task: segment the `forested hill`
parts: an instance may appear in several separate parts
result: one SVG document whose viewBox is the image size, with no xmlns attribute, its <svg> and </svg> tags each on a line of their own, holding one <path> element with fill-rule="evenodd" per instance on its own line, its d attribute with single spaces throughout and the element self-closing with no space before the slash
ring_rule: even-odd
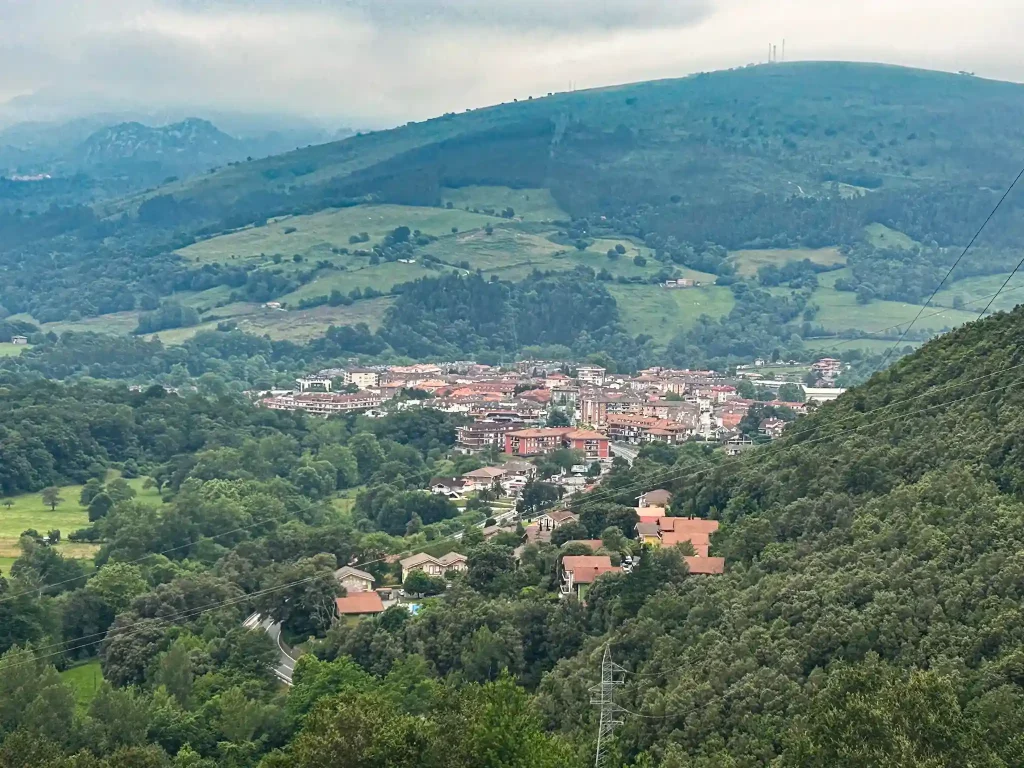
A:
<svg viewBox="0 0 1024 768">
<path fill-rule="evenodd" d="M 1024 137 L 1024 86 L 952 74 L 868 64 L 803 63 L 768 65 L 531 99 L 437 118 L 219 169 L 95 207 L 48 207 L 34 215 L 0 204 L 0 312 L 53 331 L 137 328 L 138 333 L 223 324 L 280 340 L 309 342 L 333 324 L 379 326 L 401 287 L 443 271 L 480 272 L 483 279 L 517 282 L 534 272 L 570 272 L 583 265 L 609 289 L 634 353 L 622 365 L 722 366 L 763 356 L 804 359 L 840 337 L 863 342 L 868 353 L 901 334 L 1010 183 Z M 942 311 L 920 318 L 908 342 L 969 321 L 1019 258 L 1018 244 L 1024 237 L 1024 193 L 1013 194 L 935 300 Z M 659 287 L 673 279 L 693 280 L 697 290 L 670 295 Z M 278 302 L 289 314 L 262 312 L 266 302 Z M 570 344 L 572 354 L 585 357 L 587 344 Z M 413 335 L 428 338 L 432 329 L 420 323 Z M 502 339 L 486 338 L 480 346 L 499 348 Z"/>
<path fill-rule="evenodd" d="M 712 516 L 724 522 L 711 547 L 729 563 L 724 578 L 691 578 L 660 590 L 637 612 L 626 580 L 590 592 L 589 615 L 609 633 L 542 683 L 541 701 L 553 725 L 563 728 L 595 727 L 578 675 L 597 676 L 603 641 L 610 641 L 614 660 L 630 669 L 619 703 L 629 711 L 617 742 L 625 757 L 647 749 L 665 766 L 1011 766 L 1024 760 L 1021 602 L 1024 597 L 1024 472 L 1022 466 L 1024 423 L 1024 309 L 943 336 L 795 426 L 785 439 L 704 472 L 685 473 L 686 458 L 672 469 L 638 461 L 632 480 L 671 477 L 674 512 Z"/>
<path fill-rule="evenodd" d="M 973 190 L 986 185 L 1005 186 L 1005 169 L 1019 160 L 1013 150 L 1024 136 L 1024 86 L 965 76 L 879 65 L 843 63 L 797 63 L 706 73 L 683 78 L 562 94 L 442 117 L 248 163 L 166 188 L 166 192 L 199 210 L 273 205 L 286 199 L 304 208 L 319 199 L 371 196 L 394 202 L 437 206 L 442 200 L 442 188 L 481 184 L 550 188 L 564 209 L 575 216 L 644 203 L 661 206 L 677 195 L 684 204 L 711 206 L 760 193 L 790 197 L 802 190 L 812 199 L 824 184 L 834 181 L 864 188 L 951 185 Z M 736 237 L 746 242 L 753 237 L 742 230 Z M 732 245 L 719 237 L 705 238 Z"/>
</svg>

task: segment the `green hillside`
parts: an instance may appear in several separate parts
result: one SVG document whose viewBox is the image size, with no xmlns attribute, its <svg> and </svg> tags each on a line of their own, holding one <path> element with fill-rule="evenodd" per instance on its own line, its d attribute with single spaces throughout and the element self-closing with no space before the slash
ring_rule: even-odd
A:
<svg viewBox="0 0 1024 768">
<path fill-rule="evenodd" d="M 575 693 L 598 681 L 601 653 L 608 643 L 613 660 L 627 669 L 617 703 L 627 712 L 613 748 L 622 765 L 647 750 L 654 765 L 733 766 L 1018 765 L 1021 752 L 1015 725 L 1024 715 L 1024 700 L 1016 665 L 1024 651 L 1024 638 L 1018 630 L 1024 522 L 1020 455 L 1024 393 L 1019 340 L 1024 332 L 1024 308 L 945 335 L 791 428 L 788 436 L 738 458 L 687 471 L 694 458 L 684 452 L 672 467 L 649 460 L 602 484 L 601 501 L 631 504 L 637 487 L 673 490 L 675 514 L 717 517 L 722 523 L 711 550 L 728 561 L 723 577 L 697 577 L 658 589 L 643 603 L 628 578 L 589 592 L 588 613 L 606 632 L 573 661 L 561 664 L 541 685 L 540 704 L 552 727 L 586 741 L 596 726 L 592 707 Z"/>
<path fill-rule="evenodd" d="M 751 67 L 674 79 L 569 93 L 454 114 L 223 168 L 92 209 L 58 209 L 0 220 L 0 306 L 18 318 L 32 318 L 45 329 L 131 333 L 139 323 L 175 344 L 203 330 L 233 327 L 299 343 L 324 336 L 330 323 L 384 323 L 382 296 L 393 300 L 408 283 L 457 270 L 515 284 L 537 271 L 568 272 L 584 265 L 615 294 L 624 332 L 652 338 L 647 364 L 673 348 L 677 364 L 695 363 L 692 340 L 681 339 L 703 316 L 727 319 L 728 358 L 762 354 L 840 332 L 875 343 L 879 330 L 913 316 L 1000 196 L 1024 133 L 1024 86 L 959 75 L 878 65 L 816 62 Z M 920 326 L 927 332 L 957 325 L 1019 258 L 1016 248 L 1024 234 L 1024 203 L 1013 195 L 937 299 L 945 313 Z M 783 310 L 772 322 L 789 325 L 783 334 L 742 332 L 723 289 L 738 277 L 804 307 L 798 315 Z M 703 283 L 688 296 L 664 297 L 658 284 L 687 276 Z M 198 316 L 170 308 L 171 322 L 143 317 L 168 301 L 197 309 Z M 267 302 L 282 303 L 285 311 L 264 312 Z"/>
</svg>

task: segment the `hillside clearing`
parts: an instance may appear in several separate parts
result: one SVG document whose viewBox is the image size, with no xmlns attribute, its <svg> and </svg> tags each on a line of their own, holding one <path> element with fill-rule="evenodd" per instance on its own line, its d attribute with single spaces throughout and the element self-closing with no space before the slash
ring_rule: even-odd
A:
<svg viewBox="0 0 1024 768">
<path fill-rule="evenodd" d="M 86 710 L 98 692 L 103 681 L 103 676 L 100 662 L 96 660 L 72 667 L 59 673 L 63 682 L 71 685 L 74 689 L 77 708 L 80 712 Z"/>
<path fill-rule="evenodd" d="M 780 266 L 795 261 L 809 260 L 813 263 L 829 267 L 846 264 L 846 257 L 835 248 L 808 249 L 802 248 L 794 249 L 770 249 L 740 250 L 731 252 L 728 259 L 736 265 L 738 274 L 744 276 L 756 276 L 758 269 L 763 266 L 770 265 Z"/>
<path fill-rule="evenodd" d="M 30 348 L 29 345 L 15 345 L 11 343 L 5 342 L 0 344 L 0 357 L 6 357 L 17 356 L 21 354 L 23 350 Z"/>
<path fill-rule="evenodd" d="M 548 189 L 538 189 L 534 188 L 516 189 L 500 186 L 470 186 L 459 188 L 442 188 L 441 195 L 444 202 L 452 202 L 456 209 L 492 209 L 499 213 L 509 207 L 513 209 L 516 217 L 526 221 L 549 221 L 569 219 L 568 215 L 561 209 Z"/>
<path fill-rule="evenodd" d="M 628 331 L 633 335 L 644 334 L 651 336 L 657 344 L 663 345 L 669 342 L 676 334 L 693 326 L 701 315 L 719 318 L 729 313 L 735 303 L 731 290 L 726 287 L 714 287 L 672 290 L 653 285 L 628 285 L 610 284 L 609 289 L 619 306 L 620 316 Z"/>
<path fill-rule="evenodd" d="M 920 305 L 888 301 L 873 301 L 865 305 L 858 304 L 854 293 L 819 287 L 814 293 L 812 299 L 821 309 L 814 321 L 830 331 L 856 329 L 864 331 L 866 336 L 882 331 L 888 335 L 900 333 L 893 326 L 912 322 L 921 309 Z M 953 328 L 975 319 L 976 315 L 965 311 L 929 307 L 920 316 L 913 328 L 935 332 Z"/>
<path fill-rule="evenodd" d="M 897 248 L 907 250 L 919 245 L 916 241 L 902 232 L 890 228 L 880 223 L 873 223 L 864 228 L 865 239 L 877 248 Z"/>
</svg>

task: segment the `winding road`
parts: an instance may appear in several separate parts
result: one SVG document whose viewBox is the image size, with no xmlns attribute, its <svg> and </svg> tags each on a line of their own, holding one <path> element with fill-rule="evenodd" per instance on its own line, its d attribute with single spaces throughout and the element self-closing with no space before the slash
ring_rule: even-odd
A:
<svg viewBox="0 0 1024 768">
<path fill-rule="evenodd" d="M 277 677 L 288 686 L 292 686 L 292 678 L 296 661 L 285 649 L 281 640 L 281 625 L 273 622 L 271 618 L 262 618 L 259 613 L 252 613 L 242 625 L 251 630 L 259 629 L 265 632 L 274 640 L 279 652 L 279 659 L 274 671 Z"/>
</svg>

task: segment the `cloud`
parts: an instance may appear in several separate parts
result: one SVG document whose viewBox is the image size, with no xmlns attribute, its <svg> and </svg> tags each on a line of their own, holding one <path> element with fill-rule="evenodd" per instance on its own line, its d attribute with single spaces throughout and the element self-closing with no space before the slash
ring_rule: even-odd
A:
<svg viewBox="0 0 1024 768">
<path fill-rule="evenodd" d="M 934 0 L 673 0 L 249 0 L 0 0 L 0 102 L 16 97 L 17 112 L 79 113 L 101 109 L 158 109 L 200 114 L 213 110 L 304 115 L 360 126 L 380 126 L 558 90 L 673 76 L 764 60 L 768 42 L 786 39 L 788 58 L 877 60 L 954 70 L 966 69 L 990 76 L 1024 80 L 1024 64 L 1016 54 L 1015 30 L 1024 28 L 1024 4 L 1003 0 L 984 0 L 938 8 Z"/>
</svg>

